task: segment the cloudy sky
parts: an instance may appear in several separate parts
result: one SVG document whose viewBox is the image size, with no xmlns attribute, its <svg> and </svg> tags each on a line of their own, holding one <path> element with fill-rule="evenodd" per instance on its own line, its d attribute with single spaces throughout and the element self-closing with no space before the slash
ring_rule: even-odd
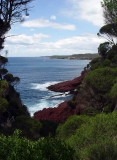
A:
<svg viewBox="0 0 117 160">
<path fill-rule="evenodd" d="M 25 17 L 25 22 L 21 24 L 17 24 L 13 25 L 11 31 L 7 34 L 12 35 L 17 35 L 7 38 L 5 45 L 5 50 L 8 50 L 8 57 L 33 57 L 53 55 L 66 55 L 84 53 L 96 53 L 99 43 L 103 42 L 103 39 L 97 37 L 97 32 L 98 34 L 99 29 L 103 24 L 103 15 L 100 0 L 35 0 L 30 5 L 34 7 L 31 9 L 29 17 Z"/>
</svg>

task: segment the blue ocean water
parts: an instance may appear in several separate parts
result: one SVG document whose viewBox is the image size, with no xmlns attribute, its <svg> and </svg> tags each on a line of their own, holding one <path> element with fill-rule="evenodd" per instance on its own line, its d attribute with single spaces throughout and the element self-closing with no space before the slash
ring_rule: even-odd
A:
<svg viewBox="0 0 117 160">
<path fill-rule="evenodd" d="M 8 71 L 14 75 L 14 76 L 18 76 L 20 79 L 20 83 L 16 86 L 16 90 L 20 93 L 21 98 L 23 102 L 28 108 L 29 111 L 32 116 L 34 112 L 35 112 L 44 108 L 55 107 L 59 104 L 65 100 L 70 99 L 70 96 L 62 95 L 64 96 L 60 96 L 50 97 L 52 96 L 60 94 L 50 91 L 46 88 L 50 85 L 63 81 L 70 80 L 80 75 L 80 74 L 83 69 L 89 62 L 89 60 L 79 60 L 51 59 L 41 57 L 31 57 L 19 58 L 13 57 L 15 58 L 8 58 L 9 62 L 8 61 L 7 67 Z"/>
</svg>

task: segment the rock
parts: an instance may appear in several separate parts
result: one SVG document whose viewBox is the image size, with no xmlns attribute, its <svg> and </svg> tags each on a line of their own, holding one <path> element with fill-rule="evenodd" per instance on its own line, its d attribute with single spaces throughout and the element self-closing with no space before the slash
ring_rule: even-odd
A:
<svg viewBox="0 0 117 160">
<path fill-rule="evenodd" d="M 85 102 L 85 98 L 84 93 L 86 92 L 83 92 L 83 95 L 80 95 L 80 92 L 79 94 L 75 99 L 76 103 L 77 103 L 75 107 L 72 107 L 68 106 L 68 101 L 66 101 L 62 103 L 56 108 L 44 108 L 43 110 L 35 112 L 34 114 L 34 118 L 37 120 L 49 120 L 57 122 L 65 122 L 66 119 L 70 116 L 76 114 L 82 114 L 83 112 L 87 107 L 88 105 L 86 100 Z M 84 77 L 86 73 L 84 70 L 82 73 L 81 71 L 81 76 L 74 79 L 70 81 L 67 81 L 63 82 L 53 85 L 49 86 L 48 89 L 52 91 L 59 92 L 69 92 L 67 91 L 71 92 L 75 90 L 79 84 L 81 84 Z M 70 99 L 69 101 L 71 101 Z"/>
<path fill-rule="evenodd" d="M 66 92 L 70 91 L 68 92 L 75 90 L 79 84 L 81 84 L 82 81 L 84 77 L 85 73 L 84 70 L 82 73 L 81 71 L 81 76 L 78 77 L 72 80 L 58 83 L 54 85 L 49 86 L 48 89 L 52 91 L 59 92 Z"/>
<path fill-rule="evenodd" d="M 74 110 L 70 107 L 69 107 L 67 103 L 69 102 L 67 101 L 66 101 L 62 103 L 56 108 L 45 108 L 42 110 L 34 113 L 34 118 L 37 120 L 51 120 L 57 122 L 63 122 L 70 116 L 74 114 Z"/>
</svg>

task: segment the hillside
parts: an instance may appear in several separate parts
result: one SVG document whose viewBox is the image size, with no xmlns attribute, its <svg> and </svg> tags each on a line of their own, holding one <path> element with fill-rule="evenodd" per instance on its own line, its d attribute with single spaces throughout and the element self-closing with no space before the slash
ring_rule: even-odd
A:
<svg viewBox="0 0 117 160">
<path fill-rule="evenodd" d="M 83 60 L 88 59 L 89 60 L 99 57 L 99 54 L 94 53 L 96 54 L 87 53 L 85 54 L 77 54 L 69 55 L 65 55 L 57 56 L 59 55 L 48 56 L 48 58 L 53 59 L 74 59 Z"/>
</svg>

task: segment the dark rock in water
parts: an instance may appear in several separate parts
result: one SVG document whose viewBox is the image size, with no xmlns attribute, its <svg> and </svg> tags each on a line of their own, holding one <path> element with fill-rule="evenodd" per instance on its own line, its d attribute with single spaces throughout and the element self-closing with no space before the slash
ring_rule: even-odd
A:
<svg viewBox="0 0 117 160">
<path fill-rule="evenodd" d="M 82 73 L 81 71 L 81 76 L 78 77 L 72 80 L 58 83 L 54 85 L 49 86 L 48 89 L 52 91 L 59 92 L 66 92 L 75 90 L 78 85 L 81 84 L 82 81 L 84 77 L 85 73 L 84 70 Z"/>
</svg>

